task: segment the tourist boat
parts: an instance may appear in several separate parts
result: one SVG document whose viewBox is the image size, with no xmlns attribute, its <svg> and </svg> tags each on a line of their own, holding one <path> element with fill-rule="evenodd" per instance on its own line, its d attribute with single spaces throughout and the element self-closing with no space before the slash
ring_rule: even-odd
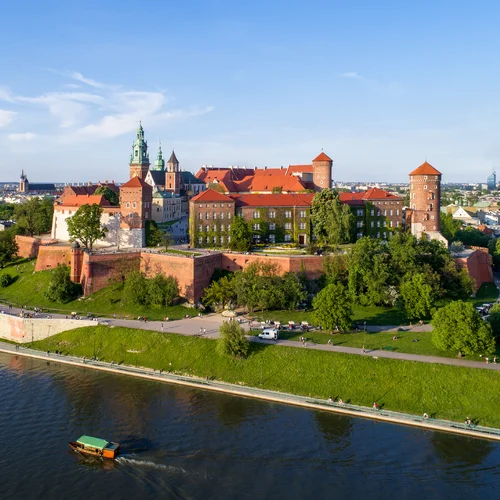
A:
<svg viewBox="0 0 500 500">
<path fill-rule="evenodd" d="M 75 451 L 84 454 L 86 454 L 106 458 L 114 459 L 118 454 L 120 446 L 118 443 L 110 442 L 106 441 L 106 440 L 89 436 L 83 435 L 75 442 L 69 442 L 69 446 Z"/>
</svg>

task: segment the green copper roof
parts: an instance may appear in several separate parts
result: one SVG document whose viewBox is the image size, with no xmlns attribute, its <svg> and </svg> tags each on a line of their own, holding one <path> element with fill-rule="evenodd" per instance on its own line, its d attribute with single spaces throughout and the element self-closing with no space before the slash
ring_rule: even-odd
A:
<svg viewBox="0 0 500 500">
<path fill-rule="evenodd" d="M 160 171 L 164 171 L 165 163 L 165 162 L 162 155 L 161 142 L 159 145 L 158 151 L 158 155 L 153 168 L 150 170 Z"/>
<path fill-rule="evenodd" d="M 106 440 L 89 436 L 83 435 L 77 441 L 77 443 L 87 446 L 99 449 L 103 449 L 109 444 Z"/>
<path fill-rule="evenodd" d="M 132 152 L 130 160 L 130 164 L 134 164 L 149 165 L 149 158 L 147 142 L 144 138 L 144 131 L 141 122 L 137 131 L 136 138 L 132 146 Z"/>
</svg>

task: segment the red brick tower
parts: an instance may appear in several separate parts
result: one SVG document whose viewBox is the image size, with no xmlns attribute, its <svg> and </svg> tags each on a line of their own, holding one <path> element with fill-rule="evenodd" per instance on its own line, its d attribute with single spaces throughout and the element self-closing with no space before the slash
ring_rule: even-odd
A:
<svg viewBox="0 0 500 500">
<path fill-rule="evenodd" d="M 166 177 L 165 180 L 165 190 L 172 192 L 175 194 L 180 194 L 181 180 L 181 174 L 179 168 L 179 163 L 177 159 L 174 151 L 173 150 L 170 158 L 167 163 Z"/>
<path fill-rule="evenodd" d="M 145 235 L 146 221 L 151 219 L 152 201 L 152 187 L 140 177 L 136 176 L 120 187 L 120 210 L 121 214 L 120 227 L 120 245 L 126 247 L 133 247 L 137 248 L 145 246 Z"/>
<path fill-rule="evenodd" d="M 411 221 L 411 233 L 419 238 L 424 233 L 440 233 L 440 207 L 441 173 L 427 162 L 425 162 L 409 174 L 410 180 L 410 199 Z"/>
<path fill-rule="evenodd" d="M 132 146 L 132 152 L 130 160 L 130 177 L 131 179 L 136 176 L 144 180 L 150 168 L 150 166 L 147 142 L 144 139 L 144 131 L 141 123 L 137 132 L 137 136 Z"/>
<path fill-rule="evenodd" d="M 312 161 L 313 173 L 313 182 L 315 191 L 320 191 L 324 189 L 329 189 L 332 185 L 332 167 L 333 161 L 323 152 Z"/>
</svg>

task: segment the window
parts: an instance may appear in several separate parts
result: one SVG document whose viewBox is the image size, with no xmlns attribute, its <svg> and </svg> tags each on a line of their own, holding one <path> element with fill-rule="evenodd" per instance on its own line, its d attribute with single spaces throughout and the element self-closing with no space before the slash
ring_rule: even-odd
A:
<svg viewBox="0 0 500 500">
<path fill-rule="evenodd" d="M 302 222 L 299 225 L 299 229 L 301 230 L 305 230 L 306 228 L 306 223 Z"/>
<path fill-rule="evenodd" d="M 275 243 L 275 236 L 274 234 L 270 234 L 269 237 L 269 242 L 271 243 Z"/>
<path fill-rule="evenodd" d="M 215 235 L 213 238 L 213 243 L 216 244 L 217 244 L 217 238 Z"/>
<path fill-rule="evenodd" d="M 387 211 L 385 208 L 384 212 L 384 216 L 387 216 Z"/>
<path fill-rule="evenodd" d="M 134 213 L 132 212 L 130 212 L 129 215 L 130 218 L 133 218 L 134 217 Z"/>
<path fill-rule="evenodd" d="M 225 231 L 225 227 L 224 224 L 221 224 L 220 227 L 220 231 Z"/>
<path fill-rule="evenodd" d="M 357 209 L 356 214 L 358 217 L 363 216 L 363 210 L 361 209 Z"/>
<path fill-rule="evenodd" d="M 201 232 L 203 231 L 203 227 L 200 223 L 200 225 L 198 225 L 198 231 Z"/>
<path fill-rule="evenodd" d="M 231 226 L 229 223 L 227 226 L 227 231 L 229 232 L 231 228 Z M 229 243 L 230 239 L 228 236 L 228 241 Z"/>
<path fill-rule="evenodd" d="M 210 244 L 210 238 L 208 235 L 206 238 L 206 243 L 209 244 Z"/>
<path fill-rule="evenodd" d="M 217 208 L 217 204 L 215 202 L 213 205 L 213 208 Z"/>
<path fill-rule="evenodd" d="M 399 223 L 400 225 L 399 221 L 396 221 L 396 227 L 399 227 Z"/>
<path fill-rule="evenodd" d="M 380 227 L 380 221 L 377 221 L 377 227 Z"/>
<path fill-rule="evenodd" d="M 136 208 L 136 202 L 133 202 L 132 204 L 132 208 Z"/>
<path fill-rule="evenodd" d="M 427 190 L 427 185 L 424 185 L 424 190 Z"/>
<path fill-rule="evenodd" d="M 386 239 L 387 237 L 387 233 L 385 232 L 383 232 L 383 238 Z"/>
<path fill-rule="evenodd" d="M 434 215 L 433 216 L 432 214 L 431 219 L 434 220 Z"/>
<path fill-rule="evenodd" d="M 199 204 L 199 208 L 202 208 L 204 206 L 201 204 Z"/>
<path fill-rule="evenodd" d="M 393 211 L 391 208 L 390 212 L 390 216 L 393 216 Z"/>
<path fill-rule="evenodd" d="M 416 197 L 416 193 L 412 193 L 412 198 L 415 199 Z"/>
<path fill-rule="evenodd" d="M 128 201 L 126 204 L 126 208 L 130 208 L 130 204 Z M 64 214 L 64 211 L 63 212 Z"/>
<path fill-rule="evenodd" d="M 256 210 L 253 213 L 253 218 L 255 219 L 259 219 L 260 217 L 260 211 Z"/>
<path fill-rule="evenodd" d="M 220 214 L 220 218 L 221 220 L 224 219 L 224 212 L 221 212 Z"/>
<path fill-rule="evenodd" d="M 275 218 L 275 211 L 273 210 L 269 212 L 269 218 Z"/>
<path fill-rule="evenodd" d="M 198 214 L 198 219 L 201 220 L 203 219 L 203 214 L 201 213 Z"/>
<path fill-rule="evenodd" d="M 260 230 L 260 224 L 258 223 L 254 224 L 253 225 L 253 230 L 257 231 Z"/>
<path fill-rule="evenodd" d="M 427 175 L 425 175 L 424 178 L 424 180 L 427 180 Z"/>
<path fill-rule="evenodd" d="M 231 214 L 229 211 L 227 214 L 227 219 L 231 219 Z"/>
<path fill-rule="evenodd" d="M 370 226 L 372 228 L 374 228 L 374 221 L 371 221 Z"/>
<path fill-rule="evenodd" d="M 157 212 L 160 212 L 160 208 L 158 206 L 157 208 Z"/>
<path fill-rule="evenodd" d="M 220 239 L 220 243 L 223 244 L 224 244 L 224 236 L 221 236 Z"/>
<path fill-rule="evenodd" d="M 145 217 L 147 220 L 148 216 L 148 212 L 145 212 Z"/>
<path fill-rule="evenodd" d="M 287 211 L 289 210 L 285 211 L 285 218 L 291 218 L 292 216 L 291 211 Z"/>
<path fill-rule="evenodd" d="M 231 236 L 228 236 L 227 238 L 227 242 L 230 243 L 231 239 Z"/>
<path fill-rule="evenodd" d="M 215 211 L 213 214 L 213 219 L 216 220 L 217 218 L 217 214 Z"/>
<path fill-rule="evenodd" d="M 203 243 L 203 238 L 201 235 L 198 239 L 198 242 L 201 246 Z"/>
<path fill-rule="evenodd" d="M 269 229 L 270 231 L 274 231 L 275 230 L 276 224 L 274 223 L 269 223 Z"/>
<path fill-rule="evenodd" d="M 400 214 L 399 213 L 399 209 L 396 210 L 396 215 L 399 216 Z"/>
<path fill-rule="evenodd" d="M 387 226 L 387 222 L 385 219 L 383 222 L 383 227 L 386 227 Z"/>
<path fill-rule="evenodd" d="M 213 232 L 217 232 L 217 226 L 215 223 L 212 227 Z"/>
<path fill-rule="evenodd" d="M 301 210 L 300 212 L 300 216 L 301 218 L 305 218 L 307 215 L 306 216 L 306 212 L 305 210 Z"/>
<path fill-rule="evenodd" d="M 381 213 L 380 209 L 377 209 L 377 216 L 380 216 L 381 214 Z"/>
<path fill-rule="evenodd" d="M 210 214 L 208 211 L 205 215 L 207 216 L 205 216 L 206 220 L 209 220 L 210 218 Z"/>
<path fill-rule="evenodd" d="M 292 227 L 290 226 L 292 226 L 291 223 L 285 223 L 285 230 L 291 230 Z"/>
<path fill-rule="evenodd" d="M 291 235 L 289 234 L 285 234 L 284 237 L 284 241 L 287 242 L 291 241 Z"/>
<path fill-rule="evenodd" d="M 380 238 L 380 232 L 377 232 L 377 236 L 375 237 Z"/>
<path fill-rule="evenodd" d="M 374 208 L 373 210 L 372 208 L 370 212 L 371 216 L 374 216 L 375 214 Z"/>
<path fill-rule="evenodd" d="M 363 222 L 361 221 L 357 221 L 357 228 L 362 228 L 363 226 Z"/>
<path fill-rule="evenodd" d="M 393 226 L 393 222 L 391 219 L 390 224 L 391 229 Z"/>
<path fill-rule="evenodd" d="M 209 232 L 209 226 L 208 223 L 205 227 L 205 232 Z"/>
</svg>

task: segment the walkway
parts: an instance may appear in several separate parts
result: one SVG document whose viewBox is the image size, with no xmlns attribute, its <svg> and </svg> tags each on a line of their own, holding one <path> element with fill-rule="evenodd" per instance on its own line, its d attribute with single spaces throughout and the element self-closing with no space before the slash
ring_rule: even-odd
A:
<svg viewBox="0 0 500 500">
<path fill-rule="evenodd" d="M 421 362 L 500 371 L 500 363 L 498 364 L 454 358 L 413 354 L 391 351 L 373 350 L 364 352 L 361 348 L 339 346 L 306 342 L 304 347 L 300 342 L 280 339 L 276 341 L 263 340 L 254 336 L 248 336 L 250 341 L 263 344 L 286 346 L 303 349 L 312 349 L 358 355 L 375 358 L 382 358 Z M 99 318 L 98 323 L 110 326 L 115 326 L 161 332 L 215 339 L 219 338 L 219 326 L 227 319 L 218 314 L 208 314 L 200 317 L 195 316 L 188 319 L 172 320 L 167 322 L 155 321 L 144 322 L 136 320 L 114 319 Z M 0 310 L 7 314 L 19 315 L 21 309 L 12 307 L 11 311 L 3 304 Z M 381 326 L 369 331 L 385 331 L 398 330 L 395 326 Z M 428 331 L 430 325 L 415 325 L 411 331 Z M 54 318 L 64 318 L 65 314 L 50 314 Z M 249 323 L 242 323 L 242 327 L 249 331 Z M 48 314 L 44 313 L 36 317 L 46 318 Z"/>
</svg>

